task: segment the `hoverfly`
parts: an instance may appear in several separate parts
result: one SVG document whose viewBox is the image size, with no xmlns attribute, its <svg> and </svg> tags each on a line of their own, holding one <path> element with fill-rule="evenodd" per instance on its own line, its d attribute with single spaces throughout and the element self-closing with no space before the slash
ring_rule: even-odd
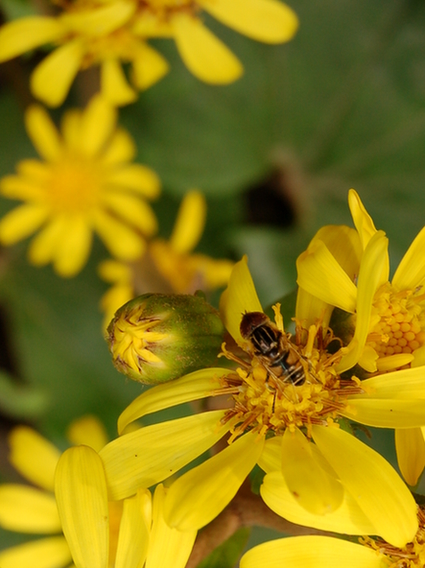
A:
<svg viewBox="0 0 425 568">
<path fill-rule="evenodd" d="M 251 350 L 251 354 L 257 357 L 263 364 L 275 380 L 284 382 L 289 381 L 296 386 L 302 385 L 306 379 L 305 371 L 300 356 L 285 334 L 281 332 L 268 316 L 262 312 L 248 312 L 243 315 L 240 326 L 240 332 L 243 338 L 250 343 Z"/>
</svg>

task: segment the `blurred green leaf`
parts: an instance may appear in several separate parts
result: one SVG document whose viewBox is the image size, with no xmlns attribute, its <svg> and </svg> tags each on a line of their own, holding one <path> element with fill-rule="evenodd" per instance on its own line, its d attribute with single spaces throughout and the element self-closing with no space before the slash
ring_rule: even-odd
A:
<svg viewBox="0 0 425 568">
<path fill-rule="evenodd" d="M 249 528 L 243 528 L 239 530 L 221 545 L 217 548 L 203 561 L 198 566 L 198 568 L 233 568 L 242 554 L 251 532 Z"/>
<path fill-rule="evenodd" d="M 9 374 L 0 371 L 0 407 L 1 411 L 10 417 L 17 419 L 32 419 L 40 417 L 47 409 L 48 405 L 49 397 L 48 393 L 35 388 L 18 385 Z"/>
</svg>

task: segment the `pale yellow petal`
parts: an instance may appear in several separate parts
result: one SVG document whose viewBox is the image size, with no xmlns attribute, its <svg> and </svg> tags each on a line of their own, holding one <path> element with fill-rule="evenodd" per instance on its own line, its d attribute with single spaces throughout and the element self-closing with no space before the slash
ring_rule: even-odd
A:
<svg viewBox="0 0 425 568">
<path fill-rule="evenodd" d="M 213 84 L 225 84 L 233 82 L 239 78 L 243 72 L 242 65 L 236 56 L 213 34 L 205 27 L 201 21 L 183 13 L 173 16 L 172 22 L 176 44 L 182 58 L 189 70 L 200 80 Z"/>
<path fill-rule="evenodd" d="M 365 208 L 358 194 L 354 189 L 349 189 L 348 202 L 352 217 L 361 241 L 363 249 L 365 249 L 369 241 L 376 232 L 376 229 L 372 219 Z"/>
<path fill-rule="evenodd" d="M 195 540 L 196 534 L 196 530 L 184 531 L 169 527 L 164 518 L 164 501 L 166 496 L 164 486 L 158 485 L 155 490 L 153 505 L 153 520 L 148 553 L 146 564 L 144 568 L 172 567 L 173 568 L 185 568 Z"/>
<path fill-rule="evenodd" d="M 56 502 L 53 496 L 30 486 L 14 484 L 2 484 L 0 487 L 0 525 L 5 529 L 23 533 L 46 534 L 57 533 L 61 532 L 61 525 L 57 511 Z"/>
<path fill-rule="evenodd" d="M 113 105 L 120 106 L 128 104 L 135 101 L 137 97 L 136 91 L 129 85 L 119 60 L 115 58 L 108 58 L 103 60 L 101 66 L 101 91 L 103 96 Z"/>
<path fill-rule="evenodd" d="M 397 399 L 425 399 L 425 382 L 424 369 L 421 367 L 413 367 L 415 368 L 403 369 L 366 379 L 362 381 L 361 385 L 366 394 L 355 395 L 349 398 L 361 399 L 368 397 L 374 399 L 380 398 Z"/>
<path fill-rule="evenodd" d="M 96 416 L 86 415 L 86 416 L 73 420 L 67 429 L 67 437 L 73 445 L 86 445 L 94 449 L 95 451 L 99 451 L 108 441 L 108 436 L 104 425 Z"/>
<path fill-rule="evenodd" d="M 42 539 L 26 543 L 4 550 L 0 552 L 0 564 L 1 568 L 55 568 L 68 566 L 71 561 L 71 555 L 66 540 L 62 536 Z"/>
<path fill-rule="evenodd" d="M 280 568 L 284 567 L 293 568 L 383 568 L 387 565 L 383 560 L 383 556 L 372 549 L 356 543 L 325 536 L 301 536 L 273 540 L 259 545 L 246 552 L 240 561 L 240 568 Z"/>
<path fill-rule="evenodd" d="M 62 37 L 65 31 L 63 27 L 56 18 L 37 16 L 31 16 L 13 21 L 6 24 L 0 29 L 0 62 L 2 62 L 22 54 L 29 50 L 57 40 Z"/>
<path fill-rule="evenodd" d="M 354 229 L 345 225 L 328 225 L 319 229 L 313 238 L 311 242 L 319 241 L 323 242 L 352 281 L 356 281 L 359 273 L 360 264 L 363 253 L 363 249 L 358 232 Z"/>
<path fill-rule="evenodd" d="M 119 192 L 105 192 L 102 198 L 103 204 L 116 215 L 141 231 L 146 236 L 151 236 L 157 232 L 158 228 L 157 220 L 152 208 L 147 202 L 134 195 L 126 194 Z"/>
<path fill-rule="evenodd" d="M 140 258 L 144 252 L 146 245 L 144 239 L 134 230 L 112 216 L 105 212 L 99 210 L 94 213 L 93 221 L 94 227 L 97 232 L 112 255 L 122 260 L 131 261 Z"/>
<path fill-rule="evenodd" d="M 349 402 L 346 408 L 340 411 L 340 414 L 348 418 L 365 425 L 381 428 L 413 428 L 425 426 L 425 400 L 387 399 L 372 399 L 366 400 L 356 399 Z"/>
<path fill-rule="evenodd" d="M 99 452 L 104 462 L 109 490 L 111 499 L 120 499 L 125 498 L 135 493 L 139 487 L 149 487 L 159 482 L 173 474 L 214 445 L 228 430 L 230 426 L 219 424 L 225 412 L 221 410 L 208 412 L 145 427 L 125 435 L 109 443 Z"/>
<path fill-rule="evenodd" d="M 108 166 L 112 166 L 125 163 L 132 160 L 136 153 L 136 147 L 133 139 L 128 132 L 121 128 L 118 128 L 113 134 L 107 146 L 104 150 L 101 157 L 102 164 Z"/>
<path fill-rule="evenodd" d="M 0 221 L 0 240 L 3 245 L 11 245 L 27 237 L 36 231 L 46 220 L 48 213 L 44 205 L 25 204 L 15 208 L 5 215 Z"/>
<path fill-rule="evenodd" d="M 134 191 L 147 198 L 153 199 L 159 196 L 160 192 L 160 181 L 156 173 L 151 169 L 140 164 L 131 164 L 115 170 L 110 173 L 107 178 L 107 183 L 111 186 L 117 186 L 118 189 L 126 189 Z"/>
<path fill-rule="evenodd" d="M 360 508 L 375 527 L 378 535 L 391 544 L 398 547 L 402 547 L 412 540 L 417 531 L 418 525 L 416 510 L 416 504 L 409 490 L 393 468 L 382 456 L 347 432 L 335 427 L 312 426 L 312 431 L 314 440 L 320 450 L 337 474 L 343 485 L 351 494 Z"/>
<path fill-rule="evenodd" d="M 135 86 L 141 90 L 145 90 L 163 78 L 169 72 L 169 65 L 166 59 L 161 54 L 146 43 L 140 43 L 133 56 L 132 74 L 132 79 Z"/>
<path fill-rule="evenodd" d="M 186 193 L 180 206 L 170 239 L 170 245 L 177 253 L 187 253 L 196 247 L 201 237 L 205 225 L 206 215 L 206 200 L 202 193 L 195 190 L 193 190 Z"/>
<path fill-rule="evenodd" d="M 112 283 L 124 282 L 126 283 L 131 282 L 132 278 L 132 272 L 131 268 L 128 264 L 110 259 L 100 263 L 98 267 L 98 273 L 100 277 L 107 282 Z"/>
<path fill-rule="evenodd" d="M 132 497 L 124 500 L 122 518 L 121 517 L 117 550 L 114 568 L 141 568 L 146 557 L 149 543 L 149 538 L 150 520 L 144 514 L 146 507 L 146 501 L 150 502 L 151 498 L 149 490 L 141 489 Z M 168 541 L 162 541 L 163 549 L 168 547 Z M 163 546 L 164 542 L 167 542 L 167 546 Z"/>
<path fill-rule="evenodd" d="M 63 151 L 63 143 L 56 127 L 45 110 L 40 105 L 31 105 L 27 110 L 25 114 L 25 123 L 27 131 L 34 145 L 41 157 L 48 161 L 56 161 L 61 155 Z"/>
<path fill-rule="evenodd" d="M 108 562 L 109 519 L 106 481 L 102 461 L 99 456 L 93 449 L 86 446 L 77 446 L 69 449 L 63 453 L 58 463 L 55 478 L 55 491 L 58 508 L 63 527 L 63 531 L 71 550 L 74 561 L 78 568 L 107 568 Z"/>
<path fill-rule="evenodd" d="M 327 330 L 334 307 L 314 296 L 302 288 L 298 288 L 295 312 L 296 319 L 305 329 L 309 329 L 310 325 L 316 325 L 319 321 L 324 331 Z"/>
<path fill-rule="evenodd" d="M 103 97 L 96 94 L 90 101 L 83 113 L 81 118 L 80 129 L 80 149 L 83 154 L 89 157 L 93 157 L 99 154 L 106 145 L 110 138 L 116 125 L 117 117 L 117 110 Z"/>
<path fill-rule="evenodd" d="M 67 223 L 65 237 L 59 242 L 53 259 L 55 272 L 62 277 L 71 277 L 76 275 L 83 267 L 87 261 L 91 250 L 92 242 L 92 231 L 86 220 L 81 216 L 74 216 L 69 218 Z"/>
<path fill-rule="evenodd" d="M 156 412 L 164 409 L 210 396 L 211 392 L 219 387 L 219 378 L 227 374 L 230 370 L 219 368 L 208 368 L 196 371 L 182 377 L 171 382 L 151 388 L 132 401 L 128 407 L 122 412 L 118 420 L 118 432 L 121 434 L 130 423 L 150 413 Z"/>
<path fill-rule="evenodd" d="M 299 504 L 297 500 L 289 490 L 284 478 L 280 472 L 276 471 L 266 475 L 260 488 L 260 492 L 263 499 L 267 506 L 277 514 L 291 522 L 312 528 L 345 534 L 353 534 L 362 535 L 375 533 L 375 528 L 371 522 L 363 512 L 347 490 L 344 491 L 343 500 L 339 507 L 335 510 L 323 515 L 318 515 L 310 512 Z"/>
<path fill-rule="evenodd" d="M 377 370 L 381 374 L 408 366 L 415 360 L 415 356 L 411 353 L 402 353 L 383 357 L 379 357 L 375 350 L 373 350 L 374 354 L 373 356 L 370 352 L 366 354 L 368 357 L 372 356 L 375 362 L 374 366 L 365 366 L 365 353 L 362 354 L 359 360 L 359 364 L 369 372 L 374 372 Z M 369 348 L 371 350 L 373 349 L 366 345 L 365 349 Z"/>
<path fill-rule="evenodd" d="M 261 304 L 258 298 L 252 278 L 248 268 L 248 260 L 245 255 L 241 261 L 237 262 L 234 266 L 226 289 L 223 293 L 220 300 L 220 313 L 223 321 L 228 331 L 236 341 L 242 343 L 242 337 L 240 333 L 240 324 L 244 313 L 248 312 L 263 311 Z"/>
<path fill-rule="evenodd" d="M 18 426 L 11 431 L 9 438 L 10 451 L 9 460 L 16 469 L 28 480 L 42 488 L 53 491 L 54 485 L 54 473 L 60 454 L 59 450 L 50 442 L 34 430 L 26 426 Z"/>
<path fill-rule="evenodd" d="M 416 428 L 412 429 L 395 429 L 395 442 L 397 454 L 397 459 L 400 470 L 404 478 L 409 485 L 415 486 L 425 467 L 425 442 L 423 432 L 423 428 Z"/>
<path fill-rule="evenodd" d="M 81 41 L 78 39 L 66 43 L 47 56 L 36 68 L 31 76 L 31 90 L 35 96 L 46 104 L 53 107 L 61 105 L 65 99 L 72 83 L 81 65 L 84 55 L 84 47 Z"/>
<path fill-rule="evenodd" d="M 202 1 L 202 7 L 216 18 L 226 25 L 251 38 L 260 41 L 273 44 L 289 41 L 297 31 L 299 23 L 295 13 L 288 5 L 276 0 L 214 0 L 214 2 Z"/>
<path fill-rule="evenodd" d="M 400 263 L 396 271 L 392 280 L 392 284 L 397 291 L 407 289 L 413 290 L 425 280 L 425 257 L 424 253 L 425 247 L 425 226 L 415 238 Z"/>
<path fill-rule="evenodd" d="M 245 479 L 253 468 L 262 452 L 264 444 L 264 438 L 259 436 L 255 433 L 246 433 L 223 450 L 198 466 L 190 470 L 175 481 L 169 489 L 165 503 L 165 519 L 170 526 L 182 530 L 200 529 L 214 519 L 228 504 L 235 495 Z"/>
</svg>

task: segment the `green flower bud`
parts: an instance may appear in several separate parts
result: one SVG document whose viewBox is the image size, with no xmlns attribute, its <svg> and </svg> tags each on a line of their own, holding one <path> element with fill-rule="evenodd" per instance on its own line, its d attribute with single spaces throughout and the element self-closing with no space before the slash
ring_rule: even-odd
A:
<svg viewBox="0 0 425 568">
<path fill-rule="evenodd" d="M 107 339 L 115 367 L 130 378 L 146 384 L 156 384 L 172 380 L 193 371 L 214 365 L 219 354 L 225 331 L 218 312 L 207 303 L 202 294 L 192 295 L 145 294 L 128 302 L 117 311 L 107 330 Z"/>
</svg>

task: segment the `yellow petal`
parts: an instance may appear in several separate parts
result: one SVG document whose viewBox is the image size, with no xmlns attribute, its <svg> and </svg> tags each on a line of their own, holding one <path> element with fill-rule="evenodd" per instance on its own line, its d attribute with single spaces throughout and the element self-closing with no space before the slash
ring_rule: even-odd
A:
<svg viewBox="0 0 425 568">
<path fill-rule="evenodd" d="M 115 186 L 120 189 L 125 188 L 136 192 L 147 198 L 151 198 L 152 199 L 158 197 L 160 192 L 160 181 L 156 173 L 149 168 L 140 164 L 131 164 L 118 169 L 109 174 L 107 179 L 108 185 Z"/>
<path fill-rule="evenodd" d="M 5 568 L 52 568 L 68 566 L 72 559 L 66 540 L 62 536 L 42 539 L 13 547 L 0 552 L 0 567 Z"/>
<path fill-rule="evenodd" d="M 236 341 L 241 343 L 243 341 L 240 332 L 240 324 L 244 313 L 248 312 L 263 311 L 255 289 L 251 275 L 248 268 L 247 258 L 245 255 L 241 261 L 237 262 L 234 266 L 226 289 L 223 293 L 220 300 L 220 313 L 223 321 L 228 331 Z"/>
<path fill-rule="evenodd" d="M 134 230 L 112 216 L 105 212 L 99 210 L 95 212 L 93 220 L 94 227 L 112 255 L 122 260 L 130 261 L 135 260 L 141 257 L 145 249 L 145 240 Z"/>
<path fill-rule="evenodd" d="M 68 219 L 66 227 L 66 237 L 59 242 L 54 256 L 54 270 L 62 277 L 71 277 L 76 275 L 83 267 L 86 263 L 90 253 L 92 242 L 92 231 L 86 220 L 81 216 L 73 216 Z"/>
<path fill-rule="evenodd" d="M 53 42 L 62 37 L 65 32 L 64 28 L 57 19 L 49 17 L 35 16 L 23 18 L 5 24 L 0 30 L 0 61 L 2 62 L 22 54 L 27 51 L 47 43 Z"/>
<path fill-rule="evenodd" d="M 103 6 L 98 7 L 95 9 L 77 10 L 64 12 L 61 16 L 61 22 L 70 30 L 78 34 L 92 36 L 104 36 L 109 34 L 123 25 L 128 21 L 136 10 L 136 6 L 133 2 L 129 2 L 125 0 L 116 0 L 113 2 L 105 2 Z"/>
<path fill-rule="evenodd" d="M 97 95 L 92 98 L 82 115 L 80 126 L 80 151 L 86 156 L 93 157 L 99 154 L 106 145 L 110 138 L 115 127 L 117 119 L 117 112 L 115 108 L 101 96 Z"/>
<path fill-rule="evenodd" d="M 185 568 L 195 540 L 197 530 L 183 531 L 169 527 L 164 518 L 164 501 L 166 496 L 164 486 L 158 485 L 155 490 L 153 505 L 153 520 L 148 553 L 146 564 L 144 568 L 172 567 L 175 568 Z"/>
<path fill-rule="evenodd" d="M 340 265 L 322 241 L 317 240 L 312 242 L 307 250 L 299 256 L 296 263 L 298 276 L 297 281 L 298 285 L 314 296 L 327 303 L 351 313 L 355 312 L 357 296 L 357 289 L 354 283 Z"/>
<path fill-rule="evenodd" d="M 161 481 L 176 472 L 215 444 L 228 430 L 230 426 L 219 424 L 225 412 L 221 410 L 202 413 L 196 415 L 148 426 L 127 434 L 109 443 L 99 452 L 104 462 L 110 496 L 112 500 L 125 498 L 135 493 L 139 487 L 149 487 Z"/>
<path fill-rule="evenodd" d="M 400 470 L 404 478 L 409 485 L 415 486 L 425 467 L 425 444 L 423 432 L 423 428 L 415 428 L 411 429 L 395 429 L 395 440 L 397 455 L 397 459 Z"/>
<path fill-rule="evenodd" d="M 364 351 L 359 361 L 360 365 L 369 372 L 375 372 L 377 369 L 380 374 L 407 366 L 415 360 L 415 356 L 410 353 L 402 353 L 383 357 L 379 357 L 375 350 L 373 350 L 374 354 L 373 359 L 374 357 L 375 365 L 373 366 L 365 366 L 365 354 Z M 371 354 L 369 349 L 368 356 L 372 355 Z M 366 346 L 365 349 L 366 349 L 370 346 Z"/>
<path fill-rule="evenodd" d="M 108 145 L 104 150 L 101 157 L 102 163 L 107 166 L 121 164 L 132 160 L 136 153 L 136 149 L 135 144 L 131 136 L 124 129 L 118 128 L 113 134 Z"/>
<path fill-rule="evenodd" d="M 24 204 L 14 209 L 5 215 L 0 221 L 0 241 L 5 245 L 11 245 L 25 238 L 34 232 L 43 224 L 47 217 L 47 211 L 45 205 Z"/>
<path fill-rule="evenodd" d="M 177 217 L 170 240 L 171 247 L 178 253 L 187 253 L 196 247 L 201 237 L 205 225 L 206 213 L 206 200 L 202 193 L 195 190 L 187 192 L 180 206 Z"/>
<path fill-rule="evenodd" d="M 358 194 L 354 189 L 349 189 L 348 201 L 352 217 L 361 241 L 363 249 L 365 249 L 369 241 L 376 232 L 376 229 L 372 219 L 366 210 Z"/>
<path fill-rule="evenodd" d="M 340 414 L 355 421 L 365 425 L 381 428 L 412 428 L 425 426 L 425 400 L 376 399 L 362 400 L 359 399 L 350 401 L 345 409 L 340 411 Z"/>
<path fill-rule="evenodd" d="M 293 568 L 383 568 L 383 556 L 372 549 L 355 543 L 324 536 L 301 536 L 273 540 L 259 545 L 245 553 L 240 562 L 240 568 L 281 568 L 285 566 Z"/>
<path fill-rule="evenodd" d="M 12 199 L 30 201 L 34 203 L 44 200 L 45 191 L 44 190 L 43 185 L 34 179 L 30 179 L 23 172 L 22 175 L 11 175 L 3 177 L 0 181 L 1 194 Z M 17 169 L 19 172 L 22 162 L 18 162 Z"/>
<path fill-rule="evenodd" d="M 282 464 L 282 436 L 276 436 L 266 440 L 263 451 L 258 461 L 259 467 L 263 469 L 266 473 L 279 471 L 281 474 Z"/>
<path fill-rule="evenodd" d="M 44 534 L 57 533 L 61 532 L 61 523 L 58 516 L 56 502 L 52 495 L 49 495 L 37 489 L 25 485 L 11 484 L 2 484 L 0 487 L 0 524 L 4 529 L 25 533 Z"/>
<path fill-rule="evenodd" d="M 101 65 L 101 91 L 103 96 L 112 104 L 118 106 L 129 104 L 137 99 L 137 94 L 134 89 L 131 88 L 126 78 L 120 62 L 115 58 L 108 58 L 103 61 Z"/>
<path fill-rule="evenodd" d="M 146 43 L 140 43 L 134 54 L 132 69 L 132 79 L 135 86 L 141 90 L 145 90 L 154 84 L 169 72 L 169 65 L 166 59 L 161 54 Z"/>
<path fill-rule="evenodd" d="M 63 151 L 63 144 L 58 131 L 46 111 L 40 105 L 31 105 L 27 110 L 25 114 L 25 123 L 27 131 L 36 149 L 42 158 L 48 161 L 55 161 L 59 158 Z"/>
<path fill-rule="evenodd" d="M 425 278 L 425 257 L 423 253 L 425 249 L 425 226 L 415 238 L 400 263 L 396 271 L 392 280 L 392 284 L 396 290 L 410 289 L 414 290 L 417 286 L 421 284 Z"/>
<path fill-rule="evenodd" d="M 65 99 L 72 83 L 81 65 L 84 55 L 84 48 L 82 42 L 78 39 L 69 42 L 56 49 L 53 53 L 49 54 L 36 68 L 31 76 L 31 90 L 35 96 L 46 104 L 53 107 L 61 105 Z"/>
<path fill-rule="evenodd" d="M 100 263 L 98 267 L 98 273 L 100 277 L 107 282 L 111 283 L 122 282 L 126 283 L 131 281 L 132 277 L 132 271 L 129 265 L 119 261 L 111 260 L 107 260 Z"/>
<path fill-rule="evenodd" d="M 92 448 L 96 451 L 98 451 L 108 442 L 108 438 L 106 430 L 102 422 L 95 416 L 88 415 L 81 418 L 76 419 L 67 427 L 67 437 L 73 445 L 86 445 Z"/>
<path fill-rule="evenodd" d="M 304 435 L 298 428 L 293 432 L 286 428 L 282 441 L 282 473 L 290 492 L 302 507 L 312 514 L 323 515 L 333 512 L 341 505 L 344 491 L 336 475 L 325 461 L 316 448 Z"/>
<path fill-rule="evenodd" d="M 314 296 L 302 288 L 298 288 L 295 313 L 297 322 L 300 322 L 305 329 L 309 329 L 310 325 L 315 325 L 320 320 L 323 329 L 326 330 L 329 324 L 330 318 L 334 307 Z"/>
<path fill-rule="evenodd" d="M 148 414 L 184 403 L 189 402 L 210 396 L 211 392 L 219 387 L 219 383 L 218 378 L 229 373 L 228 369 L 216 368 L 208 368 L 196 371 L 182 377 L 171 382 L 151 388 L 138 397 L 123 411 L 118 420 L 118 432 L 121 434 L 130 423 Z"/>
<path fill-rule="evenodd" d="M 413 539 L 418 527 L 415 501 L 404 483 L 393 468 L 383 457 L 350 434 L 340 429 L 334 427 L 312 426 L 313 437 L 319 449 L 336 472 L 345 488 L 349 491 L 361 509 L 376 528 L 376 533 L 389 543 L 401 548 Z"/>
<path fill-rule="evenodd" d="M 38 486 L 48 490 L 53 491 L 54 483 L 54 474 L 60 454 L 59 450 L 52 444 L 34 430 L 26 426 L 18 426 L 12 430 L 9 436 L 9 443 L 11 451 L 9 460 L 16 469 L 27 479 Z"/>
<path fill-rule="evenodd" d="M 280 472 L 276 471 L 266 475 L 260 488 L 260 492 L 263 499 L 267 506 L 277 514 L 293 523 L 318 529 L 345 534 L 353 534 L 362 535 L 375 533 L 375 527 L 358 506 L 356 502 L 345 489 L 342 502 L 337 509 L 324 515 L 319 515 L 310 512 L 299 504 L 290 491 L 286 483 L 284 478 Z"/>
<path fill-rule="evenodd" d="M 368 397 L 374 399 L 380 398 L 397 399 L 425 399 L 425 382 L 424 369 L 420 367 L 413 367 L 415 368 L 403 369 L 366 379 L 361 384 L 366 394 L 361 394 L 351 397 L 354 399 L 362 399 Z"/>
<path fill-rule="evenodd" d="M 104 205 L 119 217 L 140 230 L 144 235 L 149 236 L 153 235 L 158 229 L 158 225 L 157 220 L 153 211 L 149 204 L 134 195 L 129 195 L 122 193 L 105 192 L 102 198 Z"/>
<path fill-rule="evenodd" d="M 202 1 L 202 7 L 216 18 L 226 25 L 251 38 L 260 41 L 268 43 L 280 43 L 288 41 L 293 37 L 297 30 L 299 24 L 298 19 L 294 11 L 285 4 L 276 0 L 216 0 L 213 2 Z"/>
<path fill-rule="evenodd" d="M 58 508 L 63 527 L 63 531 L 71 550 L 74 561 L 78 568 L 107 568 L 108 564 L 109 519 L 105 474 L 102 462 L 98 454 L 91 448 L 84 446 L 70 448 L 63 453 L 58 463 L 55 478 L 55 491 Z"/>
<path fill-rule="evenodd" d="M 263 449 L 265 439 L 256 433 L 246 433 L 223 450 L 198 466 L 190 470 L 173 483 L 168 492 L 165 504 L 165 519 L 170 526 L 183 530 L 200 529 L 214 519 L 230 502 L 256 463 Z"/>
<path fill-rule="evenodd" d="M 182 58 L 189 70 L 200 80 L 213 84 L 225 84 L 233 82 L 243 74 L 243 68 L 237 57 L 215 36 L 205 27 L 201 21 L 182 13 L 172 17 L 172 22 L 176 44 Z"/>
<path fill-rule="evenodd" d="M 28 256 L 31 263 L 37 266 L 41 266 L 51 262 L 54 258 L 60 242 L 61 242 L 66 231 L 67 223 L 64 215 L 55 217 L 48 223 L 43 228 L 34 238 L 31 242 L 28 251 Z"/>
<path fill-rule="evenodd" d="M 144 513 L 151 500 L 150 492 L 145 489 L 141 489 L 133 497 L 124 500 L 122 518 L 121 517 L 117 550 L 114 568 L 138 568 L 142 566 L 147 554 L 149 539 L 150 520 Z M 168 547 L 168 541 L 162 541 L 167 543 Z"/>
</svg>

